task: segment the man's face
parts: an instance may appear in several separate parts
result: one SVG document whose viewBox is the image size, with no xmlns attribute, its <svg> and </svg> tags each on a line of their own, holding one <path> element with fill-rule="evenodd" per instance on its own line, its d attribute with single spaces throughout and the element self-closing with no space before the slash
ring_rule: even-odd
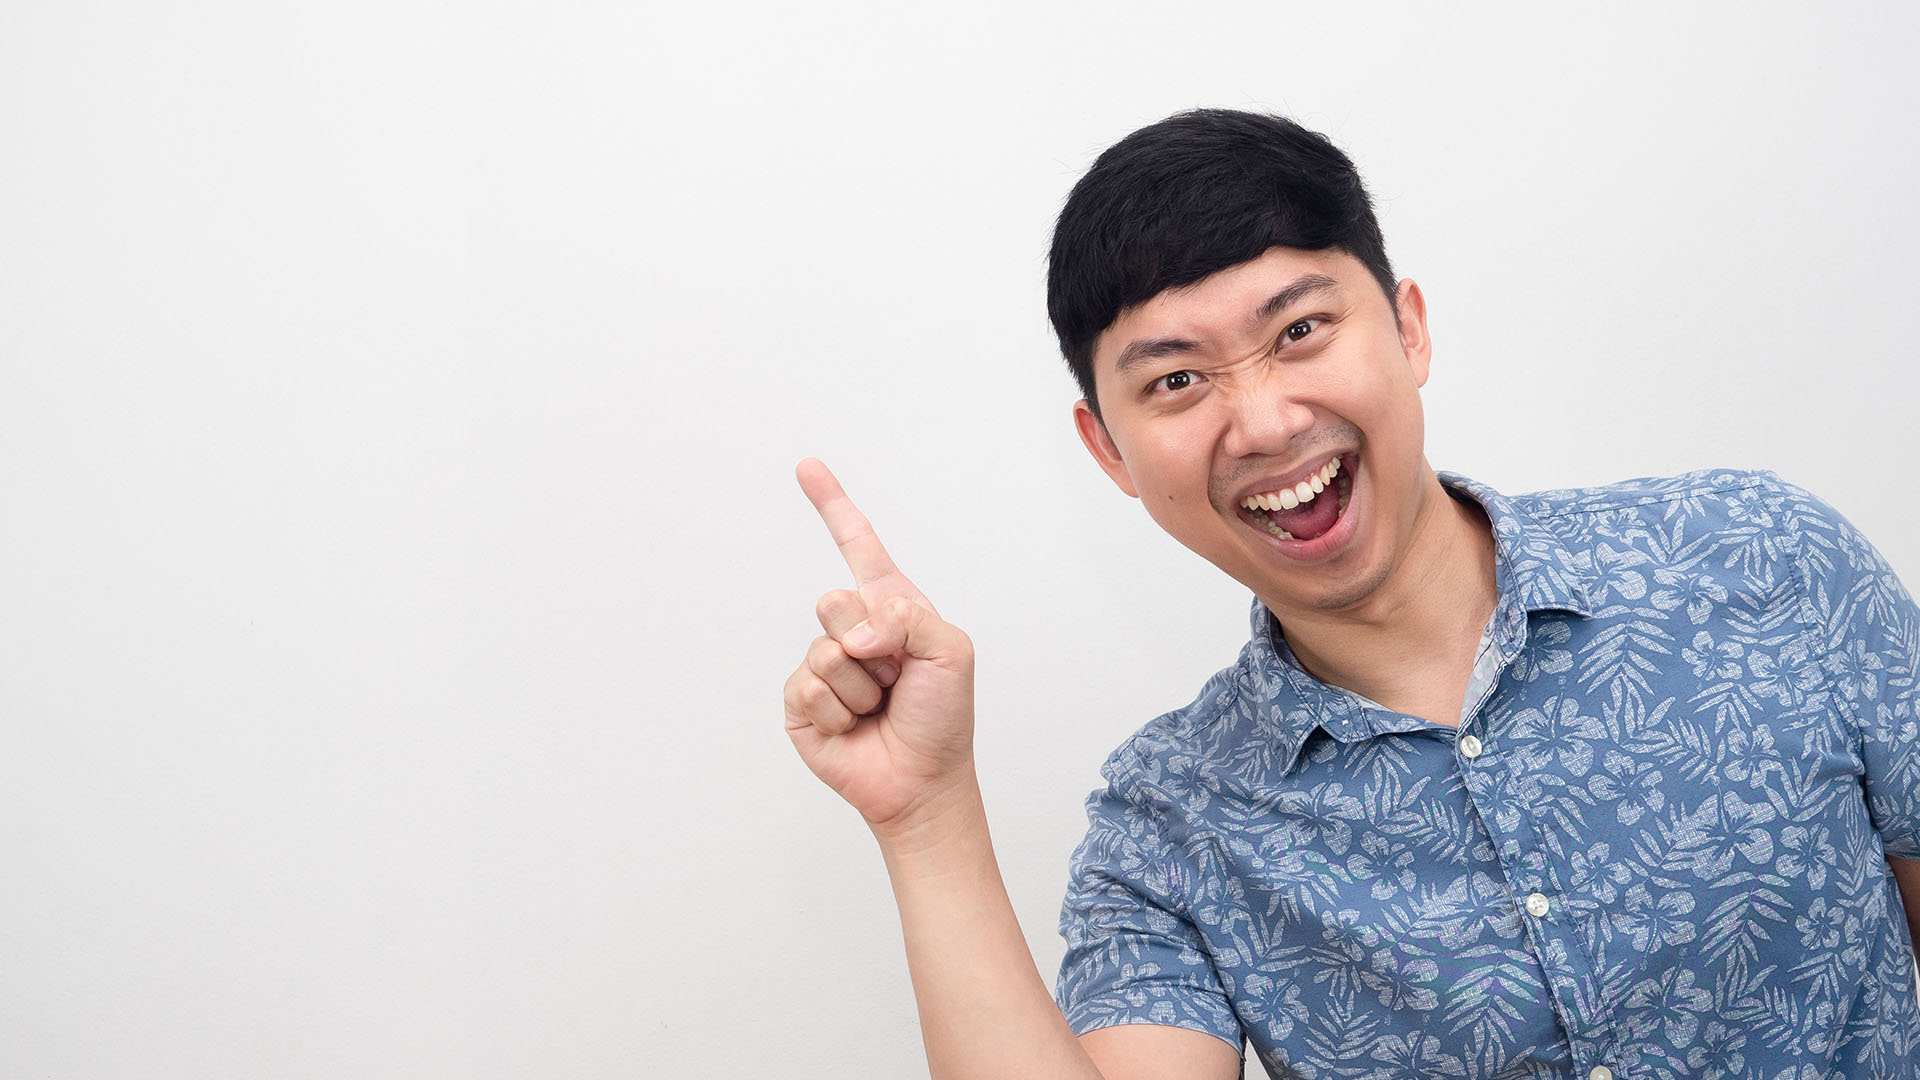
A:
<svg viewBox="0 0 1920 1080">
<path fill-rule="evenodd" d="M 1075 421 L 1089 449 L 1121 490 L 1139 499 L 1167 533 L 1255 591 L 1275 612 L 1348 612 L 1374 594 L 1399 566 L 1440 493 L 1424 460 L 1419 388 L 1426 380 L 1429 351 L 1423 299 L 1411 280 L 1399 286 L 1399 316 L 1363 264 L 1344 252 L 1272 248 L 1260 257 L 1128 309 L 1096 342 L 1092 366 L 1104 424 L 1081 402 Z"/>
</svg>

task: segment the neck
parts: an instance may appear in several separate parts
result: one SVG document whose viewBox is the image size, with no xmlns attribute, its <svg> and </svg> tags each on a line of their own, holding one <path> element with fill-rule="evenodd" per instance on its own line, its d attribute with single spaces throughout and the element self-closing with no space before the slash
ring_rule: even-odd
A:
<svg viewBox="0 0 1920 1080">
<path fill-rule="evenodd" d="M 1282 623 L 1288 645 L 1302 665 L 1321 682 L 1353 690 L 1387 707 L 1449 725 L 1455 723 L 1478 643 L 1496 602 L 1495 551 L 1490 524 L 1480 507 L 1450 497 L 1429 468 L 1425 473 L 1424 495 L 1405 557 L 1387 572 L 1387 577 L 1362 600 L 1339 611 L 1273 610 Z"/>
</svg>

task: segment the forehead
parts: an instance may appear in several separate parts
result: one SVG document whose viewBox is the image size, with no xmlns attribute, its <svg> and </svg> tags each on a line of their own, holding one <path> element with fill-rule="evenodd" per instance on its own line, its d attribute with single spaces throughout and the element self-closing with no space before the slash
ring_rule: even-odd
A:
<svg viewBox="0 0 1920 1080">
<path fill-rule="evenodd" d="M 1271 301 L 1305 279 L 1330 279 L 1332 284 L 1311 292 L 1312 302 L 1349 305 L 1364 297 L 1368 289 L 1379 293 L 1364 265 L 1347 253 L 1334 249 L 1312 251 L 1276 246 L 1255 259 L 1217 272 L 1191 284 L 1165 290 L 1144 303 L 1125 310 L 1096 340 L 1093 355 L 1095 375 L 1111 374 L 1130 344 L 1184 340 L 1200 347 L 1223 346 L 1264 334 L 1266 320 L 1257 318 Z M 1269 313 L 1276 318 L 1293 304 Z"/>
</svg>

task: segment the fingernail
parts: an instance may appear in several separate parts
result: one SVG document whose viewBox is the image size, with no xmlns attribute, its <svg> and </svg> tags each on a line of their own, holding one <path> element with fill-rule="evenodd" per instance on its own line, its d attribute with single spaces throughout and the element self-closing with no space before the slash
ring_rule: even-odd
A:
<svg viewBox="0 0 1920 1080">
<path fill-rule="evenodd" d="M 889 686 L 896 681 L 900 673 L 899 668 L 891 662 L 884 662 L 876 668 L 874 675 L 882 685 Z"/>
<path fill-rule="evenodd" d="M 868 623 L 862 622 L 852 628 L 843 636 L 842 641 L 843 646 L 855 649 L 863 649 L 871 646 L 877 642 L 877 635 Z"/>
</svg>

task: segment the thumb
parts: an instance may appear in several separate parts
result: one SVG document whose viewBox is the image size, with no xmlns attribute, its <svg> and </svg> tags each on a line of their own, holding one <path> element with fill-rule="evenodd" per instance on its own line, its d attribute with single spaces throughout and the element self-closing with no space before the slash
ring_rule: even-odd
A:
<svg viewBox="0 0 1920 1080">
<path fill-rule="evenodd" d="M 963 631 L 943 620 L 933 611 L 904 597 L 892 597 L 870 612 L 868 618 L 848 630 L 839 641 L 848 655 L 856 659 L 876 659 L 899 653 L 915 658 L 951 665 L 971 660 L 972 643 Z"/>
</svg>

